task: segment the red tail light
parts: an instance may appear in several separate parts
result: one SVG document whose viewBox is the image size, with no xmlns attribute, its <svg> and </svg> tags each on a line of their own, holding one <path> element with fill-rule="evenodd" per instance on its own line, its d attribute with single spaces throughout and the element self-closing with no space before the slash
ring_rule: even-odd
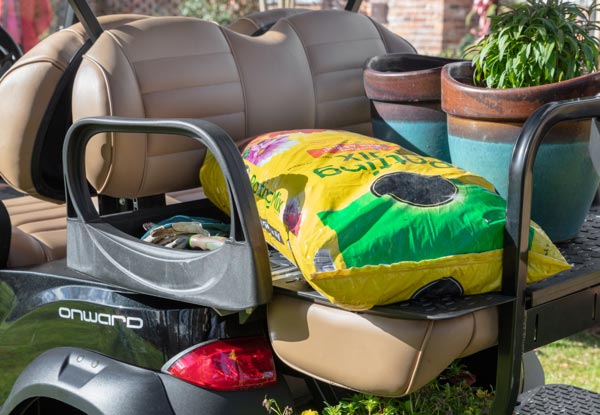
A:
<svg viewBox="0 0 600 415">
<path fill-rule="evenodd" d="M 229 391 L 260 387 L 276 383 L 276 371 L 270 346 L 265 338 L 259 337 L 217 341 L 208 343 L 186 352 L 165 365 L 164 370 L 176 377 L 199 386 L 218 391 Z"/>
</svg>

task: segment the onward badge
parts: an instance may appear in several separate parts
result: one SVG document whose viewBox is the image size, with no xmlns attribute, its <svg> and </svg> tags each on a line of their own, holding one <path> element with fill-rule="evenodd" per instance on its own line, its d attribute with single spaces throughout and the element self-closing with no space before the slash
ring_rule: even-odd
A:
<svg viewBox="0 0 600 415">
<path fill-rule="evenodd" d="M 143 328 L 144 323 L 141 318 L 116 315 L 81 310 L 73 308 L 60 307 L 58 310 L 59 317 L 63 318 L 63 319 L 78 320 L 89 323 L 99 324 L 109 326 L 114 326 L 118 323 L 125 325 L 128 328 L 135 329 L 139 329 Z"/>
</svg>

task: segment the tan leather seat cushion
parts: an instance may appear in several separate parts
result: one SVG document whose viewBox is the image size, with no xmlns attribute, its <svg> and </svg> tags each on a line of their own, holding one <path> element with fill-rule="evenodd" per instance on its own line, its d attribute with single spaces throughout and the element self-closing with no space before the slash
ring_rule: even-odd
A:
<svg viewBox="0 0 600 415">
<path fill-rule="evenodd" d="M 327 382 L 355 390 L 382 396 L 396 397 L 408 394 L 420 388 L 435 378 L 454 360 L 488 348 L 497 343 L 497 308 L 490 308 L 452 319 L 435 321 L 395 319 L 372 314 L 349 312 L 341 309 L 281 295 L 275 295 L 268 307 L 267 317 L 272 346 L 282 361 L 299 371 Z"/>
<path fill-rule="evenodd" d="M 15 268 L 33 266 L 49 261 L 66 257 L 66 206 L 40 200 L 30 196 L 3 200 L 10 217 L 12 226 L 11 242 L 8 260 L 8 268 Z"/>
<path fill-rule="evenodd" d="M 29 196 L 2 200 L 10 216 L 12 228 L 11 242 L 7 266 L 13 268 L 29 267 L 66 257 L 66 206 L 42 200 Z M 195 188 L 165 195 L 167 204 L 172 204 L 205 198 L 201 188 Z"/>
</svg>

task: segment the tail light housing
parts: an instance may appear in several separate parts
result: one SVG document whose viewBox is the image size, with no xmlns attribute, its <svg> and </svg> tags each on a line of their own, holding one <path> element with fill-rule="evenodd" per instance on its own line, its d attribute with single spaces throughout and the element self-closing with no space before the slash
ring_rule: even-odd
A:
<svg viewBox="0 0 600 415">
<path fill-rule="evenodd" d="M 204 388 L 219 391 L 232 391 L 260 387 L 275 384 L 277 380 L 273 355 L 268 341 L 263 337 L 254 337 L 250 338 L 239 338 L 227 340 L 220 340 L 202 344 L 179 354 L 165 364 L 162 370 L 178 378 Z"/>
</svg>

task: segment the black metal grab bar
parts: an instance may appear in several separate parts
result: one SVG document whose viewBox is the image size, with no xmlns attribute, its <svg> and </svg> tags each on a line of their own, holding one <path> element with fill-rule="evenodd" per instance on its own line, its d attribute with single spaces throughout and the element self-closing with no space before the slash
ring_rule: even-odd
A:
<svg viewBox="0 0 600 415">
<path fill-rule="evenodd" d="M 525 123 L 514 147 L 509 171 L 502 286 L 502 294 L 514 297 L 514 301 L 500 307 L 499 342 L 497 369 L 496 392 L 493 413 L 498 415 L 512 413 L 519 393 L 521 378 L 521 358 L 524 348 L 525 328 L 525 297 L 529 236 L 533 183 L 533 169 L 538 150 L 545 136 L 552 127 L 561 121 L 589 119 L 600 115 L 600 97 L 587 98 L 555 102 L 544 105 L 534 112 Z"/>
</svg>

